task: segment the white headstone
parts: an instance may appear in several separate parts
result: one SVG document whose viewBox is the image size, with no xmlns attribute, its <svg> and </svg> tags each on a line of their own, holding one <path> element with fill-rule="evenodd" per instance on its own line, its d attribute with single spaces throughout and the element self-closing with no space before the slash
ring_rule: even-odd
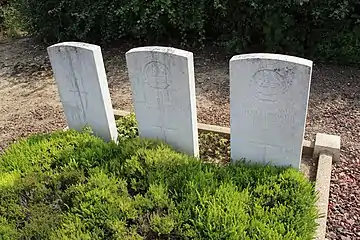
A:
<svg viewBox="0 0 360 240">
<path fill-rule="evenodd" d="M 160 139 L 166 142 L 177 150 L 197 157 L 199 152 L 196 108 L 195 87 L 193 60 L 193 53 L 173 48 L 161 47 L 141 47 L 130 50 L 126 54 L 127 65 L 132 89 L 136 117 L 138 122 L 140 136 L 146 138 Z"/>
<path fill-rule="evenodd" d="M 117 132 L 106 75 L 100 47 L 95 45 L 75 42 L 64 42 L 48 47 L 48 52 L 54 74 L 57 84 L 60 97 L 62 103 L 69 128 L 81 131 L 86 124 L 91 127 L 95 135 L 100 137 L 107 141 L 112 140 L 117 141 Z"/>
<path fill-rule="evenodd" d="M 304 135 L 312 70 L 312 61 L 296 57 L 274 54 L 246 54 L 233 57 L 230 61 L 230 97 L 231 119 L 231 157 L 233 161 L 239 160 L 244 158 L 248 161 L 263 163 L 269 163 L 280 166 L 291 166 L 296 168 L 300 167 L 302 148 L 302 144 Z"/>
</svg>

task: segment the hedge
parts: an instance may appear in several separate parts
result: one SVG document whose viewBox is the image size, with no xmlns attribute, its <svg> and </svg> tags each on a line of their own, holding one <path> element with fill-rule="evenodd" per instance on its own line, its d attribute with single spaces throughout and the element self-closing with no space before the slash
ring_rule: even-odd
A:
<svg viewBox="0 0 360 240">
<path fill-rule="evenodd" d="M 4 10 L 7 6 L 8 3 L 7 0 L 0 0 L 0 34 L 3 28 L 4 28 L 5 22 L 5 10 Z"/>
<path fill-rule="evenodd" d="M 107 143 L 93 136 L 89 131 L 77 132 L 72 130 L 36 135 L 20 140 L 9 147 L 0 157 L 0 239 L 173 239 L 272 239 L 300 240 L 313 239 L 316 226 L 315 220 L 317 216 L 314 184 L 309 182 L 300 172 L 291 168 L 282 168 L 270 166 L 252 165 L 242 162 L 227 166 L 208 164 L 191 157 L 176 152 L 162 142 L 140 139 L 133 135 L 134 131 L 121 128 L 119 132 L 131 134 L 119 138 L 119 143 Z"/>
<path fill-rule="evenodd" d="M 360 2 L 356 0 L 288 0 L 284 1 L 258 0 L 117 0 L 11 0 L 13 4 L 20 13 L 27 28 L 30 32 L 41 37 L 49 42 L 56 41 L 76 40 L 103 44 L 126 38 L 132 38 L 158 41 L 172 39 L 185 46 L 200 46 L 209 42 L 222 47 L 232 54 L 250 51 L 264 51 L 284 53 L 330 61 L 349 62 L 360 62 Z"/>
<path fill-rule="evenodd" d="M 8 38 L 15 37 L 23 35 L 22 34 L 21 29 L 22 31 L 24 27 L 22 24 L 21 17 L 19 11 L 10 4 L 8 0 L 0 0 L 0 38 L 5 37 L 10 37 Z"/>
</svg>

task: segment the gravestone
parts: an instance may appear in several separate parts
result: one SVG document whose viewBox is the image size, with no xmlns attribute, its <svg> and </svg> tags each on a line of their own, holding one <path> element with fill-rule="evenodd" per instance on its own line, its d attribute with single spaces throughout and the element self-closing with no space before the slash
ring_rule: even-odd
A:
<svg viewBox="0 0 360 240">
<path fill-rule="evenodd" d="M 117 131 L 111 101 L 110 94 L 108 89 L 107 80 L 100 47 L 95 45 L 75 42 L 64 42 L 48 47 L 48 53 L 58 88 L 58 90 L 69 128 L 80 131 L 86 126 L 91 127 L 95 135 L 100 137 L 107 141 L 113 140 L 117 141 Z"/>
<path fill-rule="evenodd" d="M 261 163 L 270 163 L 280 166 L 291 166 L 296 168 L 300 167 L 302 151 L 302 145 L 305 128 L 312 70 L 312 61 L 296 57 L 276 54 L 245 54 L 232 57 L 230 61 L 230 97 L 231 119 L 231 159 L 235 161 L 245 158 L 246 160 Z"/>
<path fill-rule="evenodd" d="M 197 157 L 199 152 L 198 141 L 197 118 L 196 109 L 195 86 L 193 60 L 193 53 L 178 49 L 165 47 L 141 47 L 132 49 L 126 53 L 126 57 L 129 76 L 131 83 L 135 112 L 138 123 L 139 131 L 139 135 L 144 138 L 157 139 L 164 141 L 170 145 L 175 149 Z"/>
</svg>

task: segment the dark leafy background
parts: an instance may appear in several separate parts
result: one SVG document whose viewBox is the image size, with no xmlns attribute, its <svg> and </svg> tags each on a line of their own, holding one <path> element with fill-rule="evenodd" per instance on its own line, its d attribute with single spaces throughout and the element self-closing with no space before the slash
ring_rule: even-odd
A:
<svg viewBox="0 0 360 240">
<path fill-rule="evenodd" d="M 358 62 L 360 57 L 360 15 L 360 0 L 330 0 L 326 1 L 318 0 L 287 0 L 283 1 L 259 0 L 143 0 L 11 0 L 11 4 L 17 11 L 26 29 L 47 42 L 74 40 L 84 41 L 92 43 L 112 43 L 121 39 L 140 39 L 148 41 L 166 41 L 171 40 L 185 46 L 201 46 L 210 43 L 221 47 L 232 54 L 250 51 L 264 51 L 284 53 L 322 60 L 339 62 L 343 63 Z"/>
</svg>

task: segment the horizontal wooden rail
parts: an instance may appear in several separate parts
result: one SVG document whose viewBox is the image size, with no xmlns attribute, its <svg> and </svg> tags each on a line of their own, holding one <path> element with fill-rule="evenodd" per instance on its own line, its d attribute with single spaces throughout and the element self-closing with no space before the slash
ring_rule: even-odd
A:
<svg viewBox="0 0 360 240">
<path fill-rule="evenodd" d="M 224 136 L 228 138 L 230 137 L 230 128 L 213 125 L 206 124 L 202 123 L 198 123 L 198 130 L 201 132 L 211 132 L 219 134 Z M 308 156 L 312 156 L 313 154 L 315 142 L 306 140 L 303 140 L 303 149 L 302 154 Z M 120 118 L 126 116 L 130 114 L 130 112 L 121 110 L 115 110 L 114 108 L 114 113 L 115 119 L 119 119 Z"/>
</svg>

